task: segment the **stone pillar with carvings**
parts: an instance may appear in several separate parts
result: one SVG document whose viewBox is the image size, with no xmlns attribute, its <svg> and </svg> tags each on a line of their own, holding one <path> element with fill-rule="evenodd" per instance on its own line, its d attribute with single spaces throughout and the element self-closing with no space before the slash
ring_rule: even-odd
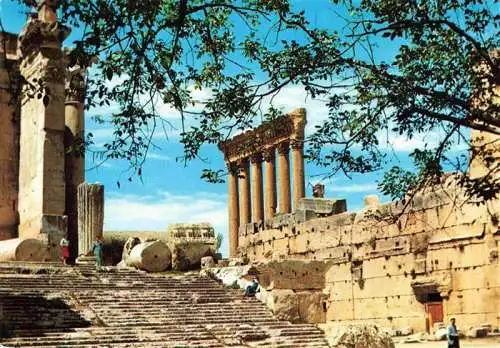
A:
<svg viewBox="0 0 500 348">
<path fill-rule="evenodd" d="M 239 203 L 240 213 L 240 226 L 247 224 L 251 222 L 251 213 L 250 190 L 250 185 L 249 164 L 248 159 L 244 159 L 239 161 L 238 165 L 239 167 L 239 187 L 240 199 Z"/>
<path fill-rule="evenodd" d="M 71 255 L 77 255 L 78 251 L 78 231 L 77 190 L 78 186 L 85 181 L 84 171 L 85 167 L 84 148 L 84 106 L 85 88 L 86 84 L 85 80 L 86 76 L 84 68 L 74 67 L 67 70 L 66 87 L 65 120 L 65 135 L 64 140 L 65 150 L 65 173 L 66 195 L 66 201 L 65 205 L 68 218 L 68 235 L 70 243 Z"/>
<path fill-rule="evenodd" d="M 262 154 L 256 154 L 251 157 L 251 166 L 252 174 L 251 172 L 252 182 L 252 214 L 253 218 L 252 221 L 255 222 L 261 221 L 264 219 L 263 200 L 263 189 L 262 166 Z"/>
<path fill-rule="evenodd" d="M 69 35 L 70 29 L 58 22 L 56 15 L 57 2 L 46 0 L 39 2 L 37 15 L 31 16 L 19 37 L 20 73 L 29 83 L 24 83 L 21 104 L 20 166 L 19 181 L 19 236 L 23 238 L 36 237 L 46 242 L 52 255 L 51 249 L 59 250 L 59 241 L 67 229 L 65 211 L 65 176 L 64 159 L 65 155 L 64 142 L 65 118 L 64 112 L 65 104 L 65 64 L 61 47 L 63 40 Z"/>
<path fill-rule="evenodd" d="M 298 203 L 301 198 L 305 197 L 305 186 L 304 169 L 303 146 L 303 141 L 299 140 L 293 140 L 291 143 L 292 152 L 293 170 L 293 183 L 294 205 L 294 210 L 298 205 Z"/>
<path fill-rule="evenodd" d="M 277 196 L 276 187 L 276 182 L 275 159 L 275 151 L 274 147 L 269 149 L 265 150 L 263 155 L 265 163 L 265 201 L 265 219 L 270 219 L 275 216 L 276 208 L 276 201 Z"/>
<path fill-rule="evenodd" d="M 290 213 L 291 211 L 290 179 L 289 156 L 289 142 L 283 142 L 278 145 L 277 150 L 278 154 L 279 176 L 279 213 Z"/>
<path fill-rule="evenodd" d="M 237 253 L 238 245 L 238 234 L 240 221 L 239 218 L 239 209 L 238 186 L 238 168 L 232 163 L 227 163 L 228 171 L 228 212 L 229 218 L 228 224 L 229 234 L 229 251 L 230 257 L 236 257 Z"/>
<path fill-rule="evenodd" d="M 85 255 L 90 251 L 97 236 L 102 237 L 103 233 L 104 203 L 104 186 L 101 184 L 93 184 L 83 183 L 78 186 L 78 256 Z"/>
</svg>

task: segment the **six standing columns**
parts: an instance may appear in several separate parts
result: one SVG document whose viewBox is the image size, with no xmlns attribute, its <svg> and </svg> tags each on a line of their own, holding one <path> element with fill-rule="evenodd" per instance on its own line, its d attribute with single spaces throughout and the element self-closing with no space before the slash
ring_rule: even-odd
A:
<svg viewBox="0 0 500 348">
<path fill-rule="evenodd" d="M 240 160 L 236 163 L 227 163 L 228 171 L 228 200 L 229 222 L 229 235 L 230 257 L 236 257 L 238 248 L 238 233 L 240 225 L 272 218 L 276 213 L 277 194 L 276 185 L 275 150 L 278 152 L 279 180 L 279 213 L 291 213 L 291 199 L 290 178 L 289 141 L 278 144 L 277 149 L 271 148 L 264 150 L 262 154 L 253 155 L 250 159 L 246 158 Z M 294 206 L 296 207 L 300 198 L 305 196 L 303 145 L 303 140 L 293 140 L 291 144 L 292 150 L 294 197 Z M 265 200 L 264 198 L 262 164 L 263 160 L 265 164 Z M 250 186 L 250 176 L 252 181 Z"/>
</svg>

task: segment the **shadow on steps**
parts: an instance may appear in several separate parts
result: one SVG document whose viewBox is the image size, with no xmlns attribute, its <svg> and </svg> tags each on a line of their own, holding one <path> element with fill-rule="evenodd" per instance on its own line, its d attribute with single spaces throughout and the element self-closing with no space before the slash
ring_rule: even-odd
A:
<svg viewBox="0 0 500 348">
<path fill-rule="evenodd" d="M 61 298 L 48 299 L 39 294 L 31 294 L 27 293 L 14 295 L 6 294 L 0 294 L 0 339 L 14 336 L 43 335 L 45 330 L 52 331 L 55 329 L 63 329 L 89 327 L 91 323 L 74 310 Z"/>
</svg>

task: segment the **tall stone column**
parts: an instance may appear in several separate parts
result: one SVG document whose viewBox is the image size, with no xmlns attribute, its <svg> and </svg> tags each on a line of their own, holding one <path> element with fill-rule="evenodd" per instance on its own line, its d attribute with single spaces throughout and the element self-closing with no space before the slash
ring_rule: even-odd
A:
<svg viewBox="0 0 500 348">
<path fill-rule="evenodd" d="M 228 211 L 229 219 L 228 223 L 229 235 L 229 249 L 230 257 L 236 257 L 237 253 L 238 245 L 238 234 L 240 221 L 239 218 L 239 210 L 238 187 L 238 171 L 236 167 L 233 163 L 228 163 Z"/>
<path fill-rule="evenodd" d="M 46 242 L 52 257 L 58 257 L 60 239 L 67 231 L 67 219 L 65 215 L 65 176 L 64 159 L 65 155 L 64 142 L 65 118 L 64 112 L 65 94 L 65 64 L 61 47 L 62 42 L 69 34 L 70 30 L 56 20 L 56 1 L 40 1 L 38 16 L 31 16 L 19 37 L 20 65 L 21 75 L 31 84 L 24 84 L 21 103 L 20 167 L 19 180 L 19 235 L 22 239 L 31 237 L 40 239 Z"/>
<path fill-rule="evenodd" d="M 265 151 L 264 153 L 265 169 L 264 167 L 265 175 L 265 219 L 270 219 L 275 215 L 276 209 L 276 200 L 277 196 L 276 187 L 276 182 L 275 159 L 275 149 L 273 148 Z"/>
<path fill-rule="evenodd" d="M 14 77 L 18 74 L 16 61 L 17 36 L 12 34 L 0 32 L 0 241 L 17 237 L 17 226 L 18 222 L 17 215 L 18 185 L 19 157 L 19 133 L 20 129 L 19 120 L 19 112 L 17 103 L 18 99 L 13 96 L 12 91 L 17 88 Z"/>
<path fill-rule="evenodd" d="M 101 184 L 93 184 L 83 183 L 78 186 L 78 255 L 86 255 L 91 249 L 94 241 L 98 235 L 102 237 L 103 231 L 104 209 L 104 186 Z"/>
<path fill-rule="evenodd" d="M 78 186 L 85 181 L 84 174 L 85 163 L 84 154 L 84 107 L 85 85 L 85 70 L 78 67 L 68 69 L 66 84 L 65 123 L 65 173 L 66 195 L 65 205 L 68 218 L 68 236 L 70 243 L 71 255 L 78 255 L 78 213 L 77 194 Z"/>
<path fill-rule="evenodd" d="M 277 149 L 278 153 L 279 175 L 279 213 L 290 213 L 291 211 L 290 179 L 289 156 L 289 142 L 284 142 L 279 144 Z"/>
<path fill-rule="evenodd" d="M 298 203 L 301 198 L 305 197 L 305 188 L 304 167 L 303 148 L 303 144 L 304 144 L 302 140 L 294 140 L 291 144 L 292 150 L 293 172 L 293 182 L 294 204 L 294 210 L 298 205 Z"/>
<path fill-rule="evenodd" d="M 251 157 L 252 181 L 252 221 L 255 222 L 262 221 L 264 218 L 263 203 L 263 189 L 262 166 L 262 157 L 259 153 Z"/>
<path fill-rule="evenodd" d="M 240 160 L 239 167 L 239 186 L 240 200 L 239 204 L 240 210 L 240 226 L 251 222 L 251 210 L 250 193 L 250 189 L 249 166 L 248 159 Z"/>
</svg>

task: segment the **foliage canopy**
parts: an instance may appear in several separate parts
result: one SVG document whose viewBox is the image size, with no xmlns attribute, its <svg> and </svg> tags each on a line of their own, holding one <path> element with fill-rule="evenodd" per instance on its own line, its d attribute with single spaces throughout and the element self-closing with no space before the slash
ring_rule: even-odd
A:
<svg viewBox="0 0 500 348">
<path fill-rule="evenodd" d="M 447 154 L 459 143 L 470 147 L 470 128 L 496 135 L 500 134 L 499 104 L 486 103 L 474 108 L 471 101 L 481 88 L 481 95 L 491 98 L 500 79 L 499 33 L 500 19 L 498 2 L 486 0 L 332 0 L 332 20 L 342 24 L 323 29 L 310 23 L 304 11 L 295 11 L 292 0 L 74 0 L 61 2 L 59 13 L 67 24 L 81 28 L 84 37 L 74 43 L 73 62 L 90 62 L 90 57 L 98 56 L 97 75 L 88 79 L 87 108 L 117 102 L 121 109 L 111 117 L 114 128 L 114 140 L 106 145 L 105 157 L 127 159 L 139 175 L 155 130 L 166 122 L 155 106 L 160 101 L 179 111 L 184 122 L 180 140 L 184 145 L 184 159 L 190 160 L 198 156 L 201 145 L 218 143 L 237 131 L 254 126 L 263 103 L 288 85 L 300 85 L 314 98 L 322 98 L 329 108 L 329 116 L 307 140 L 307 156 L 313 163 L 327 168 L 330 176 L 342 170 L 345 174 L 370 172 L 382 168 L 389 154 L 380 145 L 394 135 L 402 135 L 409 139 L 430 133 L 438 140 L 412 152 L 415 170 L 394 167 L 388 171 L 380 184 L 382 191 L 395 198 L 439 180 L 445 168 L 466 171 L 468 156 L 453 158 Z M 488 176 L 479 181 L 463 180 L 471 195 L 490 198 L 500 190 L 498 158 L 486 151 L 474 151 L 477 155 L 494 164 Z M 211 90 L 211 96 L 199 111 L 194 108 L 193 90 Z M 213 181 L 220 181 L 220 173 L 207 170 L 202 176 Z M 18 0 L 32 6 L 32 0 Z M 381 54 L 391 50 L 397 53 L 393 55 Z M 275 109 L 267 117 L 277 116 Z M 120 79 L 119 85 L 109 82 Z"/>
</svg>

